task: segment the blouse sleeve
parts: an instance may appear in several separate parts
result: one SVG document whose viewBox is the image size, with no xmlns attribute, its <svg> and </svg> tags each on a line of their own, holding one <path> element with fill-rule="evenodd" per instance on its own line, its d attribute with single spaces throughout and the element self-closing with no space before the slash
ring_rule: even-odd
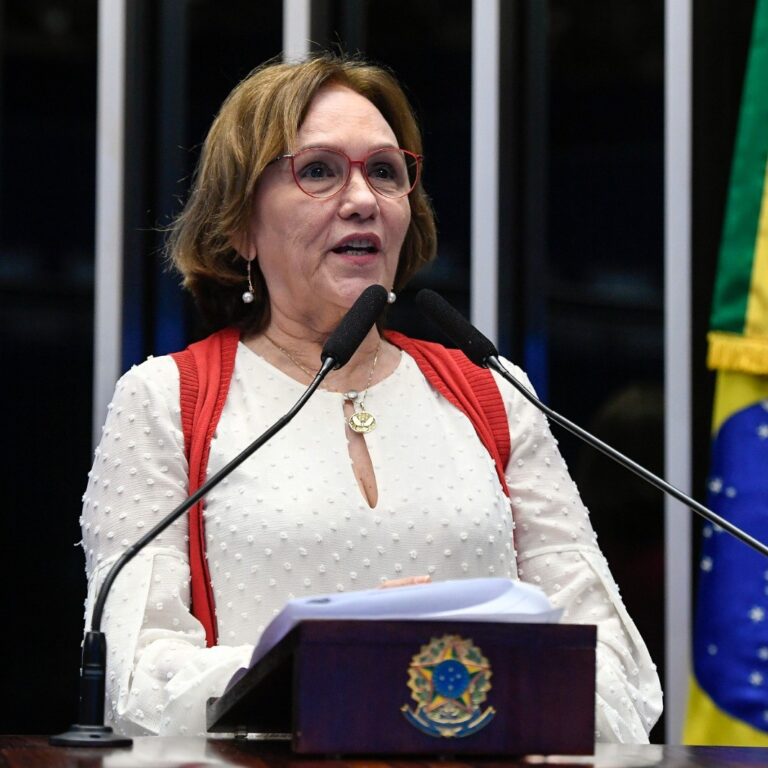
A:
<svg viewBox="0 0 768 768">
<path fill-rule="evenodd" d="M 130 734 L 202 734 L 205 730 L 205 703 L 208 697 L 221 695 L 231 675 L 249 661 L 253 646 L 206 648 L 204 628 L 190 613 L 187 519 L 183 515 L 120 572 L 106 602 L 102 627 L 108 639 L 106 718 L 118 732 Z M 98 588 L 119 555 L 186 497 L 188 484 L 180 417 L 178 372 L 171 357 L 152 359 L 126 373 L 118 382 L 88 480 L 81 521 L 88 582 L 85 623 L 88 627 Z"/>
<path fill-rule="evenodd" d="M 511 453 L 506 472 L 515 524 L 514 535 L 519 577 L 542 588 L 556 607 L 564 608 L 564 621 L 597 625 L 596 740 L 606 742 L 647 742 L 649 732 L 662 711 L 662 694 L 657 672 L 643 640 L 624 606 L 606 561 L 599 548 L 588 514 L 543 415 L 510 385 L 494 373 L 505 403 L 510 425 Z M 532 386 L 524 373 L 511 363 L 504 362 L 512 373 L 533 392 Z"/>
</svg>

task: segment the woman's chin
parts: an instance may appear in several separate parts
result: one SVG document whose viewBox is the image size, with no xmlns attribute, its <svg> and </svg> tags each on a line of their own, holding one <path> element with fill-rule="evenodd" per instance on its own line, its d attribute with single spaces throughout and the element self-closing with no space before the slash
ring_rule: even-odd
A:
<svg viewBox="0 0 768 768">
<path fill-rule="evenodd" d="M 335 286 L 335 297 L 334 304 L 345 309 L 349 309 L 359 297 L 365 289 L 374 284 L 385 285 L 386 279 L 379 275 L 373 275 L 371 276 L 360 276 L 353 279 L 347 279 Z"/>
</svg>

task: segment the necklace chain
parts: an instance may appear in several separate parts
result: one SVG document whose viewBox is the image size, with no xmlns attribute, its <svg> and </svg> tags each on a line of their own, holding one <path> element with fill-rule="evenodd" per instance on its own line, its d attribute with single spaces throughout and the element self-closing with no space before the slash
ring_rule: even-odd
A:
<svg viewBox="0 0 768 768">
<path fill-rule="evenodd" d="M 360 433 L 367 433 L 375 429 L 376 425 L 375 417 L 365 409 L 365 399 L 372 382 L 381 347 L 381 339 L 379 339 L 374 356 L 373 361 L 364 390 L 361 394 L 354 390 L 350 390 L 341 393 L 344 399 L 360 407 L 346 420 L 349 427 L 354 431 Z M 264 337 L 278 350 L 300 370 L 312 379 L 314 375 L 299 362 L 290 352 L 275 341 L 268 334 L 263 333 Z"/>
<path fill-rule="evenodd" d="M 278 344 L 267 334 L 263 332 L 263 336 L 277 349 L 293 363 L 298 368 L 312 379 L 314 379 L 314 375 L 299 362 L 289 351 Z"/>
</svg>

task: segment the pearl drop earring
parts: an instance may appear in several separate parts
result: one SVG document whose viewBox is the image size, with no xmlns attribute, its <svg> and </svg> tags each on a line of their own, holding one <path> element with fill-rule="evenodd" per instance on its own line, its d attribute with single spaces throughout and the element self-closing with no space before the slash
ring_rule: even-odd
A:
<svg viewBox="0 0 768 768">
<path fill-rule="evenodd" d="M 393 290 L 388 292 L 387 302 L 389 305 L 394 304 L 397 298 L 396 294 Z"/>
<path fill-rule="evenodd" d="M 249 259 L 247 262 L 247 275 L 248 289 L 242 295 L 242 299 L 243 303 L 248 304 L 252 303 L 255 297 L 254 292 L 251 275 L 251 262 Z"/>
</svg>

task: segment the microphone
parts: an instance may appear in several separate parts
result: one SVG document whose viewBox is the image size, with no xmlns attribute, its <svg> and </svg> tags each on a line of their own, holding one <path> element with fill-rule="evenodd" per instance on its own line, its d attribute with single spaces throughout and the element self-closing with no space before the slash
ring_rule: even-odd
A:
<svg viewBox="0 0 768 768">
<path fill-rule="evenodd" d="M 321 359 L 324 364 L 329 360 L 333 360 L 333 368 L 337 369 L 346 364 L 365 338 L 387 304 L 388 293 L 383 286 L 374 284 L 364 290 L 325 343 L 321 353 Z"/>
<path fill-rule="evenodd" d="M 459 312 L 437 293 L 428 289 L 423 289 L 416 295 L 416 303 L 425 315 L 444 331 L 450 340 L 476 365 L 495 370 L 530 402 L 553 421 L 658 489 L 667 494 L 763 555 L 768 557 L 768 546 L 754 538 L 727 520 L 609 445 L 544 404 L 508 371 L 499 358 L 498 352 L 492 342 L 462 316 Z"/>
<path fill-rule="evenodd" d="M 421 289 L 414 300 L 424 314 L 447 335 L 450 340 L 474 363 L 480 367 L 488 367 L 488 358 L 498 358 L 498 351 L 491 341 L 470 323 L 466 320 L 464 316 L 439 294 L 429 289 Z"/>
<path fill-rule="evenodd" d="M 131 746 L 132 739 L 114 734 L 112 729 L 104 725 L 104 711 L 106 664 L 106 636 L 101 630 L 101 622 L 106 600 L 113 583 L 122 569 L 146 546 L 270 439 L 287 425 L 303 407 L 330 371 L 344 366 L 370 331 L 387 302 L 387 291 L 381 285 L 372 285 L 364 290 L 326 341 L 321 354 L 322 365 L 312 382 L 291 409 L 177 507 L 122 553 L 108 573 L 98 593 L 93 610 L 90 629 L 84 636 L 80 681 L 79 722 L 64 733 L 50 737 L 49 744 L 56 746 L 90 746 L 113 747 Z"/>
</svg>

